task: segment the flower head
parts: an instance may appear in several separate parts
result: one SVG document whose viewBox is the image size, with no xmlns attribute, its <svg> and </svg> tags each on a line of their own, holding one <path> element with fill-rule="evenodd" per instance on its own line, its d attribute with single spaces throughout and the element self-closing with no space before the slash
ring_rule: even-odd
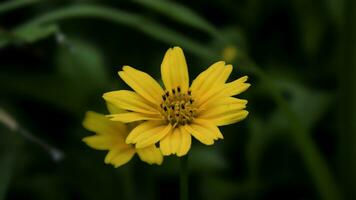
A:
<svg viewBox="0 0 356 200">
<path fill-rule="evenodd" d="M 215 140 L 224 138 L 217 126 L 228 125 L 239 121 L 245 118 L 249 114 L 245 109 L 247 101 L 233 97 L 246 90 L 251 85 L 247 83 L 247 76 L 228 83 L 225 83 L 232 71 L 232 65 L 227 65 L 222 61 L 215 63 L 202 73 L 189 85 L 189 80 L 187 64 L 182 49 L 177 46 L 168 50 L 165 55 L 161 67 L 161 74 L 165 89 L 164 89 L 148 74 L 125 65 L 118 75 L 135 91 L 122 90 L 105 93 L 103 96 L 105 100 L 120 108 L 124 109 L 129 112 L 109 115 L 112 121 L 119 121 L 127 123 L 137 121 L 144 121 L 132 130 L 126 139 L 126 143 L 131 144 L 135 144 L 136 148 L 142 148 L 159 143 L 160 150 L 165 155 L 175 154 L 178 156 L 186 155 L 190 148 L 192 136 L 204 144 L 208 145 L 212 145 Z"/>
<path fill-rule="evenodd" d="M 109 120 L 106 116 L 95 112 L 90 111 L 87 112 L 83 122 L 83 126 L 87 129 L 91 131 L 96 133 L 96 135 L 90 136 L 83 138 L 83 141 L 89 146 L 95 149 L 100 150 L 107 150 L 109 151 L 105 158 L 105 163 L 115 165 L 113 166 L 118 167 L 126 163 L 131 160 L 133 156 L 137 153 L 142 161 L 146 162 L 150 164 L 156 164 L 160 165 L 163 161 L 163 157 L 161 153 L 158 148 L 154 145 L 150 145 L 143 148 L 135 148 L 134 145 L 125 143 L 125 140 L 131 128 L 130 126 L 136 126 L 131 124 L 127 125 L 121 122 Z"/>
</svg>

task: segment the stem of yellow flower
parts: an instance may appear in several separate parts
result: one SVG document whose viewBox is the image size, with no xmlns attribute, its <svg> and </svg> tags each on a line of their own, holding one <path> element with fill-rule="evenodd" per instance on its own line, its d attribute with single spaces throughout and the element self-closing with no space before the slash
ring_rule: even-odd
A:
<svg viewBox="0 0 356 200">
<path fill-rule="evenodd" d="M 188 190 L 188 154 L 180 159 L 180 200 L 188 200 L 189 195 Z"/>
</svg>

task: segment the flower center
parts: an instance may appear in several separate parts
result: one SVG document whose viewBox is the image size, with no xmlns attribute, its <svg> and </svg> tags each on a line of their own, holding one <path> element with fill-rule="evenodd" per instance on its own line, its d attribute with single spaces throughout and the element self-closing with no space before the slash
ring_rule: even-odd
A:
<svg viewBox="0 0 356 200">
<path fill-rule="evenodd" d="M 191 96 L 191 90 L 186 93 L 181 92 L 180 86 L 170 91 L 166 91 L 162 96 L 162 102 L 160 105 L 162 109 L 162 113 L 165 117 L 168 122 L 174 126 L 181 125 L 189 124 L 193 119 L 196 113 L 196 107 L 195 109 L 194 101 Z"/>
</svg>

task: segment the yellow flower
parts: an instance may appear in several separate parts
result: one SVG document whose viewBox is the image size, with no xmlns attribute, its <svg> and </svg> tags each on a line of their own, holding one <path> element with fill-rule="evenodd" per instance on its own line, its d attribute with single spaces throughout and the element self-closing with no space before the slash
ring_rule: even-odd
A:
<svg viewBox="0 0 356 200">
<path fill-rule="evenodd" d="M 225 83 L 232 71 L 232 65 L 226 65 L 223 61 L 217 62 L 199 75 L 192 83 L 189 88 L 189 80 L 187 64 L 182 49 L 177 46 L 168 50 L 165 55 L 161 67 L 161 74 L 165 89 L 165 91 L 150 75 L 125 65 L 119 75 L 135 92 L 126 90 L 122 90 L 109 92 L 103 95 L 104 99 L 112 104 L 130 112 L 108 115 L 114 121 L 119 121 L 127 123 L 137 121 L 144 121 L 130 132 L 126 139 L 126 143 L 131 144 L 135 144 L 137 148 L 141 148 L 158 143 L 163 155 L 175 154 L 178 156 L 186 155 L 190 148 L 192 136 L 204 144 L 208 145 L 212 145 L 215 140 L 224 138 L 217 126 L 228 125 L 239 121 L 245 118 L 248 114 L 245 108 L 248 101 L 232 97 L 239 94 L 247 89 L 251 85 L 247 83 L 247 76 L 228 83 Z"/>
<path fill-rule="evenodd" d="M 146 162 L 150 164 L 156 164 L 160 165 L 163 161 L 163 157 L 159 149 L 154 145 L 150 145 L 146 147 L 142 148 L 135 148 L 134 145 L 128 144 L 125 143 L 125 140 L 130 130 L 130 127 L 123 123 L 109 120 L 106 116 L 98 113 L 89 111 L 86 114 L 83 124 L 84 127 L 89 130 L 96 133 L 96 135 L 91 136 L 83 138 L 83 141 L 89 146 L 95 149 L 100 150 L 107 150 L 109 151 L 105 158 L 105 163 L 115 165 L 113 166 L 118 167 L 126 163 L 131 160 L 135 153 L 137 153 L 141 160 Z"/>
</svg>

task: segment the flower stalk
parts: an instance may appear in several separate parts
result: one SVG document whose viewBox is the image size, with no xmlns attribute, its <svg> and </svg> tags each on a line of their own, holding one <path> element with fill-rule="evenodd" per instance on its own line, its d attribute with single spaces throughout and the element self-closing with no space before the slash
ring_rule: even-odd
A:
<svg viewBox="0 0 356 200">
<path fill-rule="evenodd" d="M 188 154 L 180 159 L 180 200 L 188 200 L 189 195 L 188 191 L 189 186 L 188 181 L 189 183 L 188 174 Z"/>
</svg>

